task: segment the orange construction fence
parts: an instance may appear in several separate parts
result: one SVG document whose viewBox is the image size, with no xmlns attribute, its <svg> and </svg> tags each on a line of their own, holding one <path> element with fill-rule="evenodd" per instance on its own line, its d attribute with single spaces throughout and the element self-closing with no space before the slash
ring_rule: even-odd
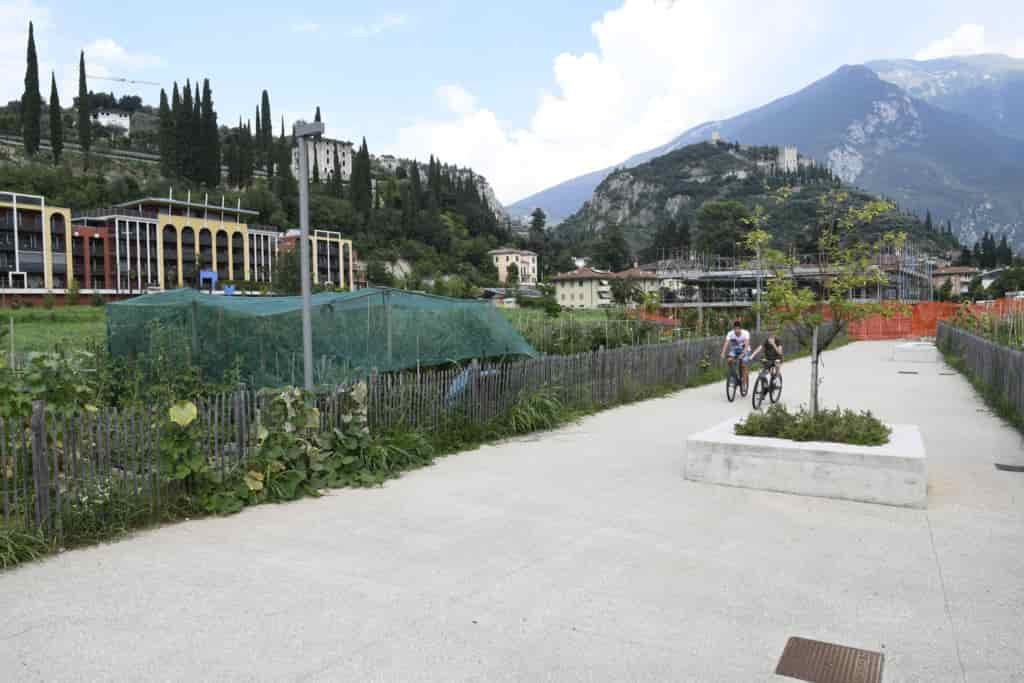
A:
<svg viewBox="0 0 1024 683">
<path fill-rule="evenodd" d="M 848 325 L 848 336 L 853 339 L 862 340 L 878 340 L 929 337 L 936 337 L 938 322 L 952 319 L 961 305 L 949 302 L 929 302 L 910 305 L 910 315 L 898 315 L 888 318 L 876 316 Z M 975 315 L 986 313 L 1002 316 L 1014 311 L 1024 310 L 1024 300 L 1000 299 L 985 303 L 969 304 L 968 309 Z"/>
</svg>

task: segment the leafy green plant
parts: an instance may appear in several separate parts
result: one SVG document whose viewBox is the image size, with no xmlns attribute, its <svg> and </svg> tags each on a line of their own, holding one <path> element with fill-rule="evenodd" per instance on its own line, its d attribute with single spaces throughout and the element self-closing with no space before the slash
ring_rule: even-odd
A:
<svg viewBox="0 0 1024 683">
<path fill-rule="evenodd" d="M 53 294 L 49 292 L 44 294 L 42 303 L 45 310 L 53 310 L 55 303 L 55 299 Z"/>
<path fill-rule="evenodd" d="M 513 434 L 521 434 L 552 429 L 559 424 L 563 411 L 563 405 L 559 397 L 557 387 L 546 387 L 532 394 L 520 395 L 509 411 L 507 420 L 509 429 Z"/>
<path fill-rule="evenodd" d="M 812 441 L 871 446 L 885 445 L 889 440 L 891 429 L 880 421 L 869 411 L 858 413 L 850 410 L 834 409 L 822 409 L 814 414 L 802 407 L 795 413 L 790 413 L 783 404 L 776 404 L 763 413 L 753 413 L 735 426 L 735 434 L 745 436 L 779 438 L 802 442 Z"/>
<path fill-rule="evenodd" d="M 21 563 L 36 560 L 49 553 L 50 547 L 45 537 L 40 533 L 27 531 L 20 529 L 0 526 L 0 570 L 8 569 Z"/>
</svg>

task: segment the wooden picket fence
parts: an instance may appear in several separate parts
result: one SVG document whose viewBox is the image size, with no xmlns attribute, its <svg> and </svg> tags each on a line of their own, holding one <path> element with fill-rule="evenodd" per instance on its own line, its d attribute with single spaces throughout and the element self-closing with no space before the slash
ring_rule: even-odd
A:
<svg viewBox="0 0 1024 683">
<path fill-rule="evenodd" d="M 966 370 L 977 382 L 989 388 L 1014 408 L 1018 415 L 1024 417 L 1024 353 L 998 344 L 942 321 L 938 325 L 937 346 L 945 352 L 962 359 Z"/>
<path fill-rule="evenodd" d="M 150 405 L 64 415 L 51 412 L 38 400 L 29 419 L 0 419 L 0 503 L 2 524 L 38 529 L 59 540 L 83 524 L 137 526 L 147 520 L 157 520 L 178 491 L 161 470 L 161 428 L 167 416 Z M 398 430 L 437 432 L 455 424 L 484 427 L 505 416 L 516 403 L 542 390 L 555 394 L 567 408 L 600 408 L 634 400 L 661 389 L 682 387 L 707 368 L 720 367 L 721 339 L 714 338 L 505 362 L 473 362 L 467 366 L 385 374 L 372 373 L 367 379 L 367 408 L 370 427 L 376 433 Z M 197 402 L 199 426 L 211 466 L 226 476 L 244 466 L 256 442 L 256 424 L 265 396 L 246 387 L 235 392 L 203 398 Z M 318 397 L 322 432 L 341 426 L 346 416 L 342 408 L 349 387 L 339 387 Z M 783 339 L 788 350 L 800 347 L 793 338 Z M 762 342 L 764 335 L 754 335 L 754 344 Z"/>
</svg>

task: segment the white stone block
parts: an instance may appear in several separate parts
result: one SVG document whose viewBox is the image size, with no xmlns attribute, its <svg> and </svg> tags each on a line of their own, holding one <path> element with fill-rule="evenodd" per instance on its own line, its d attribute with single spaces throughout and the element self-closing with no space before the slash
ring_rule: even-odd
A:
<svg viewBox="0 0 1024 683">
<path fill-rule="evenodd" d="M 933 343 L 921 342 L 908 342 L 895 344 L 893 351 L 893 360 L 897 362 L 916 363 L 937 363 L 941 359 L 939 351 Z"/>
<path fill-rule="evenodd" d="M 927 504 L 927 473 L 924 443 L 917 427 L 912 425 L 890 425 L 893 431 L 888 444 L 874 447 L 818 442 L 795 442 L 781 439 L 739 436 L 734 433 L 735 424 L 742 418 L 734 418 L 689 438 L 686 444 L 686 480 L 804 495 L 908 507 L 925 508 Z"/>
</svg>

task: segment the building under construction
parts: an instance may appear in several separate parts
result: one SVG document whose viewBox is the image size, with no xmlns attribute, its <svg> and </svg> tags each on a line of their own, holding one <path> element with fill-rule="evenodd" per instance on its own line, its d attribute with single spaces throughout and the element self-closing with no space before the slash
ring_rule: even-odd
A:
<svg viewBox="0 0 1024 683">
<path fill-rule="evenodd" d="M 710 255 L 687 250 L 663 254 L 662 259 L 643 267 L 658 274 L 665 295 L 664 305 L 671 307 L 694 308 L 730 308 L 751 306 L 756 301 L 758 288 L 767 280 L 775 276 L 775 272 L 753 258 L 745 259 Z M 936 266 L 935 259 L 909 241 L 902 246 L 889 248 L 875 255 L 873 266 L 886 274 L 887 282 L 871 288 L 850 293 L 854 299 L 877 302 L 888 301 L 911 303 L 933 300 L 934 295 L 932 274 Z M 794 254 L 789 254 L 791 266 L 784 268 L 785 276 L 795 278 L 801 287 L 810 288 L 821 297 L 826 280 L 837 272 L 835 266 L 829 263 L 825 254 Z"/>
</svg>

